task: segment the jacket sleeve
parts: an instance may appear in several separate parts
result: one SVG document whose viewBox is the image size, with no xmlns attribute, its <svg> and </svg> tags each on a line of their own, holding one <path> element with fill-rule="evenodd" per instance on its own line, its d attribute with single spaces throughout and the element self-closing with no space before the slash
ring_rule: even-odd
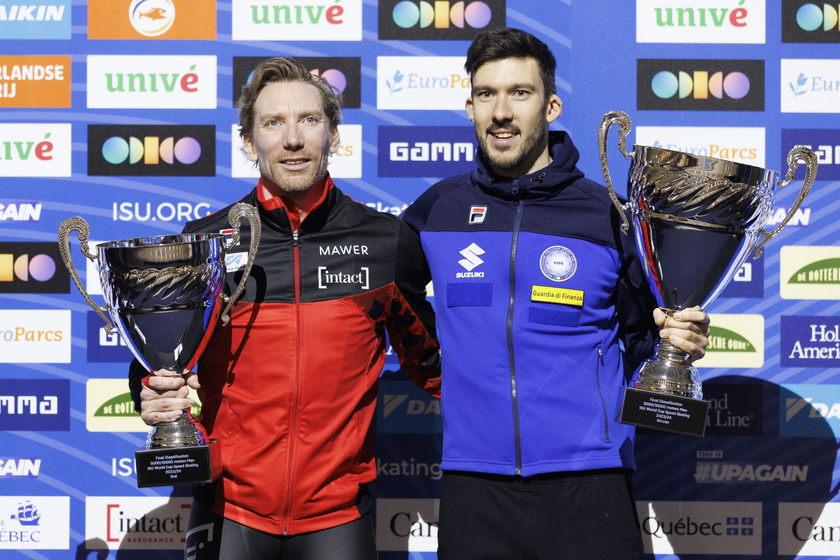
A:
<svg viewBox="0 0 840 560">
<path fill-rule="evenodd" d="M 440 395 L 440 355 L 438 343 L 436 338 L 433 309 L 426 297 L 426 286 L 431 280 L 429 268 L 417 237 L 406 224 L 399 221 L 399 241 L 397 247 L 395 278 L 396 289 L 391 302 L 391 312 L 389 316 L 387 326 L 390 343 L 399 358 L 402 369 L 416 385 L 436 396 Z"/>
</svg>

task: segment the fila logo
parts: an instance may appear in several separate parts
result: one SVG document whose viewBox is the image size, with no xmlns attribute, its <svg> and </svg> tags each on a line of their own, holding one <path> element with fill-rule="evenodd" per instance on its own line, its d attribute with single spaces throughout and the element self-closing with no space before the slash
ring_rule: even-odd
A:
<svg viewBox="0 0 840 560">
<path fill-rule="evenodd" d="M 470 210 L 468 225 L 482 224 L 485 220 L 487 210 L 487 206 L 472 206 Z"/>
<path fill-rule="evenodd" d="M 486 252 L 474 243 L 473 243 L 459 253 L 465 257 L 457 262 L 467 271 L 471 271 L 484 262 L 479 256 Z"/>
</svg>

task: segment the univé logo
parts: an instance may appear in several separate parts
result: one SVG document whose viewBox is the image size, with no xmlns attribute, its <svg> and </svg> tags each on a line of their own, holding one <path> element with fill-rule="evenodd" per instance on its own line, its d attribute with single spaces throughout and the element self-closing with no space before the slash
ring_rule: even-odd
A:
<svg viewBox="0 0 840 560">
<path fill-rule="evenodd" d="M 667 60 L 639 59 L 637 65 L 637 108 L 641 110 L 713 110 L 736 111 L 764 111 L 764 61 L 758 60 Z"/>
<path fill-rule="evenodd" d="M 505 0 L 441 1 L 386 0 L 379 2 L 379 39 L 416 39 L 441 40 L 472 39 L 480 30 L 504 27 L 505 21 Z"/>
<path fill-rule="evenodd" d="M 803 0 L 783 0 L 782 7 L 782 41 L 793 43 L 840 43 L 840 16 L 840 3 L 810 2 Z"/>
<path fill-rule="evenodd" d="M 208 125 L 138 125 L 134 126 L 88 125 L 88 175 L 120 175 L 185 176 L 215 176 L 215 127 Z"/>
</svg>

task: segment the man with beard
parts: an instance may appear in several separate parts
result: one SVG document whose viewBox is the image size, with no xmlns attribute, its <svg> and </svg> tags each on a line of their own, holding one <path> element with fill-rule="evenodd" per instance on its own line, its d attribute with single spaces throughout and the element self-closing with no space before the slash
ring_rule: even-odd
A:
<svg viewBox="0 0 840 560">
<path fill-rule="evenodd" d="M 440 560 L 605 560 L 642 559 L 643 551 L 632 486 L 634 428 L 617 421 L 623 390 L 640 361 L 650 356 L 660 336 L 699 360 L 708 342 L 708 316 L 697 307 L 667 317 L 656 307 L 630 236 L 621 235 L 620 217 L 604 187 L 587 179 L 576 166 L 579 154 L 567 133 L 548 129 L 563 110 L 553 82 L 556 62 L 546 44 L 517 28 L 480 33 L 469 48 L 465 68 L 473 81 L 466 109 L 479 141 L 478 170 L 436 183 L 409 207 L 403 218 L 419 235 L 434 281 L 437 325 L 442 355 L 442 406 L 444 427 L 438 556 Z"/>
<path fill-rule="evenodd" d="M 438 347 L 434 337 L 432 309 L 425 298 L 424 260 L 416 235 L 401 220 L 351 200 L 337 188 L 327 172 L 328 157 L 339 148 L 340 99 L 327 83 L 290 58 L 272 58 L 257 66 L 237 103 L 245 155 L 260 168 L 260 180 L 255 189 L 241 200 L 258 208 L 262 236 L 245 292 L 232 309 L 230 323 L 217 327 L 198 363 L 198 375 L 159 371 L 151 375 L 136 360 L 131 366 L 130 385 L 138 411 L 148 425 L 174 420 L 190 405 L 189 386 L 199 391 L 206 439 L 216 439 L 221 451 L 222 475 L 214 484 L 195 486 L 184 555 L 191 560 L 377 560 L 367 484 L 375 478 L 372 429 L 378 379 L 387 351 L 386 332 L 404 370 L 417 385 L 436 394 L 439 388 Z M 217 233 L 227 230 L 230 207 L 186 225 L 185 233 Z M 243 226 L 243 240 L 226 257 L 228 294 L 238 283 L 237 266 L 248 246 L 249 226 Z"/>
</svg>

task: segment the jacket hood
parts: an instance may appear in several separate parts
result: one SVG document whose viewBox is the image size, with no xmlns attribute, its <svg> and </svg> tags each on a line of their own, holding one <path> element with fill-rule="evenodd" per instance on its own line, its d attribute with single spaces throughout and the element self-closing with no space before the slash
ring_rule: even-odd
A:
<svg viewBox="0 0 840 560">
<path fill-rule="evenodd" d="M 585 176 L 576 166 L 579 159 L 579 152 L 566 131 L 549 131 L 549 149 L 552 160 L 549 165 L 533 173 L 520 176 L 517 180 L 496 175 L 491 170 L 483 151 L 478 148 L 478 168 L 471 172 L 473 180 L 483 189 L 496 196 L 507 199 L 528 198 L 539 198 L 557 192 L 573 182 Z"/>
</svg>

